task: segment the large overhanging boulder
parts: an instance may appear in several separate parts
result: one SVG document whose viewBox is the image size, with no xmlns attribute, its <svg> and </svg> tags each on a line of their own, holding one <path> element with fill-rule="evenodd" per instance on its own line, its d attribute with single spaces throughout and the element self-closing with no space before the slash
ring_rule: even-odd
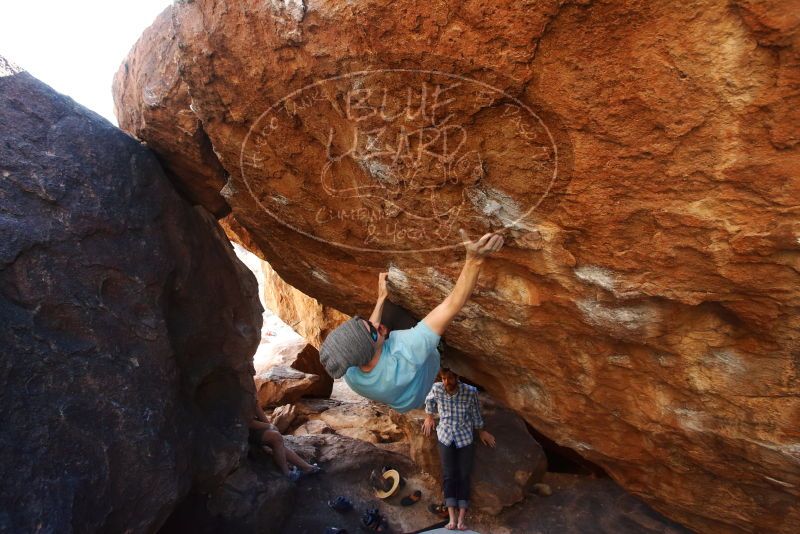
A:
<svg viewBox="0 0 800 534">
<path fill-rule="evenodd" d="M 167 175 L 181 194 L 193 204 L 200 204 L 220 218 L 231 210 L 219 192 L 226 181 L 226 174 L 215 155 L 199 119 L 191 109 L 191 101 L 186 84 L 180 77 L 175 57 L 177 46 L 169 15 L 171 11 L 167 9 L 141 36 L 129 59 L 115 76 L 114 85 L 119 88 L 115 95 L 115 111 L 120 127 L 141 139 L 146 139 L 149 146 L 159 155 Z M 137 79 L 137 84 L 123 83 L 129 77 Z M 159 55 L 148 54 L 149 50 L 159 50 Z"/>
<path fill-rule="evenodd" d="M 155 532 L 189 490 L 208 491 L 220 485 L 247 450 L 245 421 L 253 414 L 252 355 L 258 345 L 261 315 L 255 278 L 237 258 L 213 216 L 201 207 L 193 208 L 177 195 L 152 152 L 103 119 L 25 73 L 11 67 L 0 57 L 0 398 L 0 464 L 4 467 L 0 488 L 0 532 Z"/>
<path fill-rule="evenodd" d="M 507 246 L 487 263 L 473 299 L 445 335 L 459 355 L 452 365 L 515 409 L 540 431 L 604 467 L 617 481 L 672 518 L 703 532 L 792 532 L 800 521 L 799 255 L 800 135 L 800 13 L 787 2 L 746 1 L 654 2 L 432 2 L 413 0 L 242 2 L 199 0 L 177 3 L 170 14 L 178 52 L 170 56 L 139 45 L 126 63 L 146 54 L 176 63 L 196 114 L 229 178 L 222 192 L 236 219 L 281 277 L 305 293 L 348 314 L 370 312 L 379 270 L 389 268 L 392 299 L 421 317 L 446 295 L 459 271 L 458 226 L 475 236 L 490 229 L 505 229 Z M 118 96 L 158 74 L 139 72 L 116 80 Z M 146 122 L 155 115 L 140 101 L 123 110 Z"/>
</svg>

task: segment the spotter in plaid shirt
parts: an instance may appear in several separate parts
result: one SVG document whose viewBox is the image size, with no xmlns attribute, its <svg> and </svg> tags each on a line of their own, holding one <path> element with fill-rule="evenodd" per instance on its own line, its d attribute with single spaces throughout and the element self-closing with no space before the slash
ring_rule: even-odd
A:
<svg viewBox="0 0 800 534">
<path fill-rule="evenodd" d="M 436 382 L 433 386 L 425 401 L 425 411 L 430 414 L 439 414 L 439 422 L 437 426 L 437 437 L 442 444 L 448 446 L 454 443 L 457 448 L 465 447 L 473 442 L 474 429 L 482 429 L 484 425 L 476 388 L 472 386 L 459 382 L 457 391 L 455 395 L 448 394 L 441 382 Z"/>
</svg>

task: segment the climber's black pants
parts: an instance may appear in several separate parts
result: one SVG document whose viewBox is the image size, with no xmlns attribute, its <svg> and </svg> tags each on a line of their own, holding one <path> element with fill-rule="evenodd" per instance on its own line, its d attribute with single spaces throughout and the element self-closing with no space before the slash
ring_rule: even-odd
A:
<svg viewBox="0 0 800 534">
<path fill-rule="evenodd" d="M 453 442 L 450 446 L 446 446 L 437 440 L 444 479 L 444 487 L 445 505 L 449 507 L 468 508 L 470 493 L 470 475 L 472 466 L 474 443 L 458 449 Z"/>
</svg>

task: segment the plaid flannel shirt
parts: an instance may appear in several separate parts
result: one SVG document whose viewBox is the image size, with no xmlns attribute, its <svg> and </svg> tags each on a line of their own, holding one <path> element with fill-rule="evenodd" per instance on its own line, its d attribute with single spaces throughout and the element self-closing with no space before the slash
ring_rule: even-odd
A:
<svg viewBox="0 0 800 534">
<path fill-rule="evenodd" d="M 482 429 L 484 425 L 476 388 L 467 384 L 459 383 L 457 393 L 451 396 L 445 390 L 442 382 L 436 382 L 433 386 L 425 401 L 425 411 L 430 414 L 439 414 L 439 422 L 437 426 L 437 437 L 442 444 L 448 446 L 454 443 L 458 449 L 472 444 L 474 435 L 474 429 Z"/>
</svg>

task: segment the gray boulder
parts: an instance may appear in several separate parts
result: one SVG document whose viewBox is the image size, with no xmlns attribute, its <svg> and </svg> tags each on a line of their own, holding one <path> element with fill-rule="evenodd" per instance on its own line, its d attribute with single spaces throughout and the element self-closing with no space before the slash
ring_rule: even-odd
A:
<svg viewBox="0 0 800 534">
<path fill-rule="evenodd" d="M 201 208 L 192 208 L 176 194 L 151 151 L 101 118 L 0 59 L 0 461 L 4 471 L 0 487 L 0 532 L 151 532 L 157 529 L 191 488 L 202 490 L 218 486 L 239 462 L 246 449 L 246 418 L 252 415 L 252 355 L 259 341 L 261 311 L 255 279 L 237 259 L 214 218 Z"/>
</svg>

